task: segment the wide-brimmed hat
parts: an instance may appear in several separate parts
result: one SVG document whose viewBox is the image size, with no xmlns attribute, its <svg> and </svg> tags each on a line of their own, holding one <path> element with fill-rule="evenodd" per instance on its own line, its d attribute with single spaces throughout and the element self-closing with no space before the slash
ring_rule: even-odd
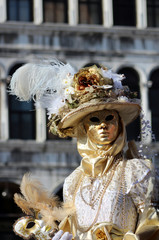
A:
<svg viewBox="0 0 159 240">
<path fill-rule="evenodd" d="M 36 98 L 37 106 L 39 105 L 46 108 L 48 112 L 50 121 L 49 125 L 51 133 L 64 137 L 73 135 L 73 130 L 84 117 L 90 113 L 106 109 L 107 110 L 116 110 L 126 125 L 133 121 L 140 113 L 140 105 L 135 93 L 131 92 L 127 86 L 122 86 L 122 81 L 125 77 L 124 75 L 116 74 L 104 67 L 98 67 L 95 65 L 90 67 L 82 68 L 77 73 L 70 64 L 65 64 L 55 60 L 53 61 L 34 64 L 29 63 L 18 69 L 13 75 L 10 86 L 12 94 L 16 95 L 20 100 L 27 101 L 32 98 Z"/>
<path fill-rule="evenodd" d="M 117 101 L 115 102 L 107 102 L 103 99 L 100 103 L 96 100 L 92 102 L 90 100 L 90 102 L 86 104 L 82 104 L 81 106 L 76 109 L 71 111 L 62 118 L 59 124 L 59 127 L 62 128 L 66 128 L 76 126 L 84 117 L 93 112 L 99 111 L 102 110 L 114 110 L 118 112 L 120 116 L 123 120 L 126 126 L 127 125 L 136 119 L 140 113 L 140 105 L 136 103 L 128 102 Z"/>
</svg>

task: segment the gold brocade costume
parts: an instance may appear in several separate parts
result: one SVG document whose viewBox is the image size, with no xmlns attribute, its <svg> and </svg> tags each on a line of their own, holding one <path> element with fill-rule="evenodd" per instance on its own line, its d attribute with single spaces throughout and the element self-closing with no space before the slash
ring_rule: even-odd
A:
<svg viewBox="0 0 159 240">
<path fill-rule="evenodd" d="M 145 208 L 149 204 L 148 200 L 149 192 L 151 188 L 152 182 L 150 165 L 150 161 L 139 159 L 125 159 L 121 152 L 125 143 L 125 128 L 123 123 L 121 120 L 122 126 L 121 132 L 113 144 L 106 149 L 100 147 L 92 143 L 90 139 L 88 139 L 82 123 L 78 127 L 78 149 L 83 158 L 79 167 L 65 180 L 64 187 L 64 201 L 73 201 L 76 208 L 76 215 L 67 218 L 60 224 L 60 228 L 73 233 L 74 239 L 87 239 L 91 240 L 100 239 L 104 240 L 108 239 L 119 240 L 143 239 L 141 240 L 154 239 L 159 239 L 159 228 L 157 216 L 151 212 L 151 218 L 155 218 L 153 220 L 148 218 Z M 142 213 L 145 215 L 144 220 L 140 219 L 141 223 L 137 228 L 137 224 Z M 146 233 L 147 239 L 143 233 L 144 231 L 149 232 L 150 236 Z M 133 234 L 137 231 L 142 236 L 140 239 L 138 234 Z M 154 234 L 158 234 L 156 238 L 153 238 Z M 145 224 L 145 220 L 148 222 Z"/>
<path fill-rule="evenodd" d="M 145 159 L 145 154 L 140 158 L 137 150 L 134 145 L 128 144 L 128 152 L 124 153 L 126 141 L 126 135 L 125 126 L 135 120 L 139 115 L 141 111 L 141 106 L 136 94 L 129 89 L 128 86 L 123 86 L 121 81 L 125 78 L 124 75 L 114 73 L 105 67 L 98 67 L 95 65 L 81 69 L 77 72 L 70 64 L 65 64 L 56 60 L 52 60 L 41 64 L 34 64 L 28 63 L 17 70 L 13 75 L 10 86 L 11 90 L 11 94 L 16 95 L 20 100 L 25 101 L 32 99 L 36 99 L 38 105 L 47 109 L 49 117 L 49 124 L 50 132 L 61 137 L 76 137 L 78 150 L 82 158 L 81 165 L 65 180 L 64 187 L 64 201 L 73 204 L 73 212 L 68 212 L 59 219 L 54 218 L 56 208 L 50 209 L 44 213 L 42 207 L 38 210 L 41 214 L 42 220 L 52 228 L 53 223 L 60 222 L 59 228 L 70 233 L 67 238 L 59 237 L 57 232 L 54 239 L 71 239 L 73 233 L 73 239 L 80 240 L 159 240 L 159 220 L 156 212 L 151 203 L 151 194 L 153 190 L 153 174 L 150 161 Z M 147 121 L 141 121 L 143 132 L 150 134 L 149 126 Z M 51 205 L 46 203 L 45 209 Z M 23 210 L 25 210 L 25 204 L 23 204 Z M 52 238 L 47 234 L 48 239 Z M 64 208 L 61 212 L 65 213 Z M 40 239 L 37 234 L 37 239 Z"/>
<path fill-rule="evenodd" d="M 86 231 L 92 224 L 97 213 L 99 206 L 99 200 L 96 200 L 94 206 L 87 206 L 87 201 L 89 204 L 90 198 L 90 184 L 91 179 L 86 175 L 83 174 L 81 167 L 77 168 L 65 181 L 64 188 L 64 193 L 65 201 L 73 200 L 75 197 L 75 204 L 77 212 L 75 213 L 78 215 L 68 220 L 70 224 L 70 233 L 72 229 L 76 235 L 81 239 L 103 239 L 99 237 L 94 238 L 92 234 L 97 234 L 100 230 L 105 232 L 107 230 L 112 231 L 111 235 L 112 239 L 123 239 L 124 232 L 130 231 L 135 232 L 138 217 L 138 213 L 141 213 L 144 209 L 146 203 L 146 199 L 147 190 L 150 180 L 150 170 L 147 166 L 145 160 L 136 159 L 126 160 L 125 173 L 125 179 L 130 180 L 126 182 L 125 195 L 124 197 L 120 184 L 121 184 L 121 174 L 123 170 L 123 161 L 120 161 L 117 166 L 113 177 L 109 185 L 104 194 L 103 198 L 96 223 L 87 231 Z M 101 177 L 95 179 L 93 183 L 92 192 L 92 196 L 95 196 L 95 200 L 99 195 L 104 183 L 111 177 L 111 171 L 110 171 Z M 125 209 L 123 209 L 123 199 L 125 196 Z M 84 199 L 86 203 L 83 201 L 81 191 L 83 192 Z M 77 185 L 79 185 L 78 189 L 76 191 Z M 138 169 L 135 167 L 138 166 Z M 80 181 L 80 184 L 77 183 Z M 123 213 L 124 210 L 125 216 Z M 122 230 L 124 226 L 124 230 Z"/>
</svg>

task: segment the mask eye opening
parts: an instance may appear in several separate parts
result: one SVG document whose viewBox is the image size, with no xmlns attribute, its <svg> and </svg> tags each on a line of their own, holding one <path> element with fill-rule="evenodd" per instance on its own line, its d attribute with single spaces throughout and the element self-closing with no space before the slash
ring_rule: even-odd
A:
<svg viewBox="0 0 159 240">
<path fill-rule="evenodd" d="M 110 121 L 114 119 L 114 115 L 110 114 L 112 115 L 108 115 L 105 119 L 106 121 Z"/>
<path fill-rule="evenodd" d="M 92 117 L 91 116 L 90 121 L 95 123 L 99 123 L 100 121 L 98 117 Z"/>
<path fill-rule="evenodd" d="M 28 229 L 30 229 L 34 227 L 35 226 L 35 222 L 32 221 L 28 223 L 26 227 Z"/>
</svg>

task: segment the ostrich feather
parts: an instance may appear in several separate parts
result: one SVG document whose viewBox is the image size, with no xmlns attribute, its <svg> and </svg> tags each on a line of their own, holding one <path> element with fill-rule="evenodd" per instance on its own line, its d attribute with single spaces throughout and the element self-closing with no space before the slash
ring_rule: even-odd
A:
<svg viewBox="0 0 159 240">
<path fill-rule="evenodd" d="M 41 209 L 40 213 L 42 217 L 42 219 L 45 223 L 46 225 L 51 226 L 54 224 L 52 223 L 56 223 L 56 221 L 60 222 L 61 221 L 66 217 L 70 215 L 74 215 L 75 213 L 75 205 L 74 207 L 73 202 L 67 202 L 62 205 L 62 207 L 56 207 L 52 209 L 49 208 Z"/>
<path fill-rule="evenodd" d="M 57 221 L 59 222 L 69 215 L 73 215 L 75 211 L 75 209 L 72 202 L 68 202 L 63 204 L 60 206 L 60 204 L 57 198 L 53 196 L 44 188 L 40 182 L 34 179 L 32 179 L 30 174 L 25 174 L 22 180 L 20 188 L 21 192 L 21 194 L 16 194 L 14 195 L 14 199 L 16 203 L 22 210 L 25 214 L 30 215 L 34 217 L 38 217 L 37 213 L 41 215 L 42 219 L 46 225 L 52 227 L 56 228 L 57 226 Z"/>
<path fill-rule="evenodd" d="M 68 78 L 71 79 L 75 72 L 74 68 L 69 64 L 65 64 L 55 59 L 51 61 L 47 61 L 40 63 L 35 64 L 31 63 L 26 64 L 16 70 L 11 79 L 10 88 L 10 94 L 17 96 L 19 100 L 24 101 L 28 101 L 32 99 L 32 98 L 38 100 L 42 107 L 47 108 L 49 107 L 50 103 L 56 101 L 52 106 L 54 112 L 54 107 L 58 104 L 64 104 L 65 98 L 64 90 L 66 87 L 64 79 Z M 43 99 L 40 101 L 41 97 Z M 55 113 L 57 110 L 55 108 Z"/>
<path fill-rule="evenodd" d="M 20 207 L 25 214 L 29 215 L 34 216 L 36 212 L 40 212 L 41 209 L 49 209 L 51 206 L 45 203 L 42 203 L 38 202 L 35 204 L 34 202 L 28 201 L 21 195 L 16 193 L 15 195 L 14 193 L 14 200 L 16 204 Z"/>
<path fill-rule="evenodd" d="M 30 215 L 34 215 L 35 213 L 40 211 L 42 208 L 47 209 L 48 207 L 53 208 L 59 206 L 59 202 L 57 197 L 53 196 L 44 188 L 40 182 L 36 180 L 31 178 L 30 174 L 25 174 L 22 180 L 20 188 L 21 192 L 21 194 L 17 194 L 17 192 L 14 196 L 15 203 L 21 208 L 23 212 Z"/>
<path fill-rule="evenodd" d="M 37 205 L 35 204 L 40 203 L 44 202 L 44 203 L 49 205 L 52 207 L 57 206 L 58 200 L 57 202 L 57 197 L 52 196 L 43 186 L 38 180 L 34 179 L 31 178 L 30 174 L 25 174 L 23 177 L 20 188 L 22 194 L 26 200 L 27 201 L 31 203 Z"/>
<path fill-rule="evenodd" d="M 24 213 L 28 215 L 32 215 L 33 217 L 34 213 L 32 209 L 31 209 L 30 205 L 24 198 L 24 197 L 19 194 L 15 193 L 17 194 L 14 194 L 14 200 L 17 205 L 21 208 Z"/>
</svg>

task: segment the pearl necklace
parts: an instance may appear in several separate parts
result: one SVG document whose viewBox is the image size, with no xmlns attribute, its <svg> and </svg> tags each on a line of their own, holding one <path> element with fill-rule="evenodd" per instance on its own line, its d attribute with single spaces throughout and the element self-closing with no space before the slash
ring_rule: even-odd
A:
<svg viewBox="0 0 159 240">
<path fill-rule="evenodd" d="M 99 199 L 103 191 L 104 187 L 104 186 L 102 187 L 100 191 L 99 190 L 101 186 L 101 183 L 99 183 L 94 194 L 93 195 L 93 190 L 95 186 L 94 182 L 95 181 L 91 179 L 90 178 L 91 182 L 89 186 L 85 186 L 83 187 L 81 183 L 80 190 L 80 194 L 82 199 L 85 203 L 87 205 L 91 206 L 91 207 L 93 210 L 96 203 Z M 85 188 L 86 190 L 87 188 L 90 193 L 90 201 L 86 200 L 83 191 L 84 193 Z M 84 179 L 83 177 L 82 181 L 82 183 Z M 97 179 L 96 181 L 98 181 Z"/>
<path fill-rule="evenodd" d="M 90 178 L 91 182 L 89 186 L 84 186 L 83 188 L 83 184 L 82 186 L 84 179 L 84 173 L 81 181 L 80 189 L 80 193 L 81 197 L 85 204 L 91 206 L 92 209 L 94 209 L 95 204 L 98 202 L 103 194 L 103 192 L 105 192 L 111 181 L 114 175 L 115 170 L 117 165 L 118 165 L 120 159 L 117 159 L 119 160 L 115 162 L 111 170 L 111 174 L 108 180 L 106 181 L 104 181 L 104 183 L 100 191 L 99 190 L 102 184 L 103 183 L 99 183 L 94 194 L 93 193 L 94 184 L 93 184 L 95 179 L 97 182 L 97 179 L 95 178 Z M 85 189 L 86 187 L 90 192 L 90 201 L 86 200 L 84 195 L 83 193 Z"/>
<path fill-rule="evenodd" d="M 99 201 L 99 203 L 98 207 L 97 212 L 94 219 L 92 223 L 86 230 L 85 230 L 81 232 L 85 232 L 89 231 L 96 222 L 100 211 L 101 205 L 103 198 L 104 195 L 106 190 L 108 187 L 114 175 L 115 171 L 116 168 L 118 164 L 121 160 L 123 158 L 120 158 L 116 160 L 115 161 L 112 167 L 111 172 L 109 179 L 105 182 L 102 188 L 102 189 L 95 200 L 93 197 L 92 202 L 88 203 L 83 197 L 83 195 L 81 195 L 82 200 L 88 205 L 89 205 L 93 208 L 95 203 Z M 73 198 L 73 202 L 75 205 L 75 199 L 77 191 L 78 190 L 80 186 L 83 181 L 84 177 L 84 173 L 83 173 L 75 189 L 75 192 Z M 78 223 L 77 215 L 75 215 L 76 225 L 77 223 L 78 229 L 80 229 L 80 227 Z"/>
</svg>

